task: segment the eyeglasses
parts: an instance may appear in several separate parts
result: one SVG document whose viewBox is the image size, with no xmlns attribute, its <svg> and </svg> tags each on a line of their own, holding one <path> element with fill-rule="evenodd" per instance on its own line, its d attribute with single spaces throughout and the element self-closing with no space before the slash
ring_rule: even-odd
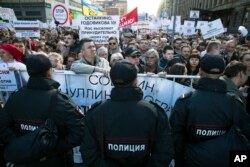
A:
<svg viewBox="0 0 250 167">
<path fill-rule="evenodd" d="M 116 45 L 116 43 L 109 43 L 109 45 Z"/>
<path fill-rule="evenodd" d="M 134 59 L 136 58 L 139 58 L 141 56 L 139 55 L 131 55 L 133 56 L 129 56 Z"/>
</svg>

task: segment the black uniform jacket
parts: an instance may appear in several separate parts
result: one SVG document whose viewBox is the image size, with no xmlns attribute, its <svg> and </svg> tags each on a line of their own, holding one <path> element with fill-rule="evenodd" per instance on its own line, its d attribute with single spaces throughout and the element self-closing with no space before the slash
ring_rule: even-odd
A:
<svg viewBox="0 0 250 167">
<path fill-rule="evenodd" d="M 98 167 L 103 163 L 110 167 L 143 167 L 147 166 L 158 167 L 168 166 L 173 156 L 173 145 L 170 136 L 170 130 L 168 120 L 164 110 L 154 103 L 142 100 L 143 94 L 140 88 L 136 87 L 121 88 L 116 87 L 111 90 L 111 99 L 98 104 L 87 113 L 86 118 L 86 128 L 84 131 L 84 139 L 80 150 L 82 154 L 83 160 L 89 167 Z M 100 116 L 101 114 L 103 117 L 103 124 L 100 125 Z M 102 152 L 103 149 L 104 158 L 101 158 Z M 100 131 L 104 131 L 103 132 L 101 136 Z"/>
<path fill-rule="evenodd" d="M 222 136 L 228 132 L 233 125 L 237 127 L 246 137 L 250 139 L 250 128 L 249 123 L 250 121 L 249 116 L 246 112 L 243 107 L 234 97 L 227 95 L 226 90 L 226 84 L 222 81 L 218 79 L 202 78 L 198 82 L 196 89 L 193 93 L 186 94 L 178 99 L 173 109 L 172 114 L 170 118 L 170 122 L 173 129 L 173 133 L 175 150 L 176 167 L 185 166 L 184 160 L 187 147 L 188 144 L 193 144 L 194 148 L 196 144 L 212 140 L 221 136 Z M 211 155 L 207 158 L 202 158 L 208 162 L 206 162 L 207 166 L 211 165 L 213 160 L 219 167 L 219 161 L 227 161 L 217 157 L 213 157 L 215 155 Z M 212 145 L 212 149 L 216 151 L 220 151 L 222 145 L 226 145 L 228 143 L 217 143 L 214 145 Z M 198 159 L 205 152 L 201 152 L 193 159 Z M 211 162 L 208 158 L 212 158 Z"/>
<path fill-rule="evenodd" d="M 0 139 L 6 144 L 14 138 L 19 135 L 27 133 L 33 130 L 43 123 L 46 119 L 48 117 L 51 94 L 51 90 L 59 88 L 59 83 L 49 78 L 30 77 L 26 87 L 22 88 L 11 96 L 4 107 L 3 111 L 0 114 Z M 67 96 L 61 93 L 57 93 L 56 110 L 52 118 L 57 126 L 59 133 L 59 140 L 56 148 L 52 154 L 51 152 L 52 157 L 46 160 L 32 164 L 29 164 L 29 166 L 56 166 L 65 165 L 66 158 L 64 157 L 65 153 L 72 149 L 75 146 L 80 145 L 82 138 L 82 133 L 84 125 L 83 122 L 83 117 L 80 113 L 76 111 L 75 106 L 71 102 Z"/>
</svg>

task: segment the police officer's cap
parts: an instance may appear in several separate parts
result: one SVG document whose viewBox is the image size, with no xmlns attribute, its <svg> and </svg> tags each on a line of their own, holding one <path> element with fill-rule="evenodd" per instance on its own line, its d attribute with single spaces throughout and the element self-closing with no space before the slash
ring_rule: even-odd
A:
<svg viewBox="0 0 250 167">
<path fill-rule="evenodd" d="M 123 60 L 116 62 L 114 66 L 112 67 L 110 72 L 110 76 L 112 83 L 116 86 L 129 86 L 135 78 L 136 80 L 137 74 L 137 70 L 134 64 L 133 64 L 127 60 Z"/>
<path fill-rule="evenodd" d="M 225 67 L 225 63 L 223 59 L 223 58 L 218 55 L 209 55 L 207 54 L 203 56 L 201 60 L 200 67 L 203 71 L 209 74 L 220 74 L 224 72 Z"/>
<path fill-rule="evenodd" d="M 135 55 L 139 55 L 142 53 L 140 51 L 132 47 L 128 47 L 124 52 L 125 57 L 127 57 Z"/>
<path fill-rule="evenodd" d="M 34 55 L 30 55 L 27 57 L 26 64 L 27 70 L 29 75 L 32 76 L 40 76 L 46 73 L 52 66 L 52 65 L 49 59 L 45 55 L 41 54 L 38 54 Z"/>
</svg>

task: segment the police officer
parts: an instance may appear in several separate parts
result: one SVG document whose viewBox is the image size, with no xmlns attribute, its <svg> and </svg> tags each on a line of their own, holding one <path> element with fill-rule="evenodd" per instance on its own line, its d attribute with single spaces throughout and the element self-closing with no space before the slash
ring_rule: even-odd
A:
<svg viewBox="0 0 250 167">
<path fill-rule="evenodd" d="M 206 55 L 201 59 L 200 72 L 201 79 L 198 81 L 196 89 L 193 93 L 186 94 L 177 100 L 171 115 L 170 120 L 173 130 L 174 143 L 175 149 L 175 162 L 176 167 L 183 167 L 187 166 L 198 167 L 207 167 L 216 166 L 225 167 L 229 166 L 229 150 L 231 150 L 234 144 L 236 150 L 241 149 L 238 144 L 243 144 L 246 149 L 247 145 L 247 140 L 245 143 L 241 143 L 236 134 L 234 127 L 249 139 L 250 138 L 249 115 L 244 110 L 243 106 L 234 97 L 227 95 L 226 84 L 221 80 L 219 78 L 223 73 L 225 66 L 224 60 L 218 56 Z"/>
<path fill-rule="evenodd" d="M 173 146 L 170 135 L 170 130 L 168 120 L 164 110 L 154 103 L 143 100 L 143 91 L 137 86 L 137 70 L 134 64 L 131 63 L 127 60 L 120 60 L 111 69 L 110 74 L 111 80 L 114 85 L 114 87 L 111 92 L 111 99 L 96 104 L 86 115 L 86 128 L 84 131 L 84 138 L 80 148 L 83 160 L 89 167 L 98 167 L 101 165 L 120 167 L 143 167 L 147 166 L 158 167 L 168 166 L 173 156 Z"/>
<path fill-rule="evenodd" d="M 47 119 L 49 114 L 51 94 L 52 90 L 58 89 L 60 84 L 52 79 L 51 80 L 52 72 L 52 66 L 49 59 L 43 55 L 39 54 L 37 55 L 30 55 L 27 59 L 27 70 L 30 77 L 26 87 L 22 88 L 11 96 L 4 107 L 2 112 L 0 112 L 0 140 L 7 144 L 9 142 L 17 136 L 28 133 L 40 125 Z M 23 164 L 21 165 L 30 167 L 47 166 L 72 166 L 73 164 L 71 151 L 73 147 L 79 145 L 82 140 L 82 132 L 84 127 L 83 122 L 83 116 L 72 103 L 66 95 L 58 92 L 57 94 L 56 107 L 52 118 L 56 125 L 58 130 L 58 139 L 56 147 L 50 154 L 41 160 L 27 165 Z"/>
</svg>

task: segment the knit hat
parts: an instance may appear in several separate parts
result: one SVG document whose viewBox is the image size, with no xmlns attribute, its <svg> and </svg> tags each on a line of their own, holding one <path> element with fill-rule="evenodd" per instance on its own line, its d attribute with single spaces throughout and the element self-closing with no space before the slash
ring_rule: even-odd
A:
<svg viewBox="0 0 250 167">
<path fill-rule="evenodd" d="M 205 72 L 209 74 L 220 74 L 224 72 L 225 67 L 225 63 L 223 59 L 224 58 L 222 58 L 218 55 L 210 55 L 206 54 L 205 56 L 204 54 L 204 58 L 203 56 L 200 63 L 200 68 Z"/>
<path fill-rule="evenodd" d="M 10 44 L 2 44 L 1 46 L 0 44 L 0 49 L 4 50 L 6 52 L 12 56 L 13 56 L 13 58 L 17 61 L 22 62 L 21 56 L 22 58 L 23 54 L 23 51 L 14 45 Z"/>
<path fill-rule="evenodd" d="M 49 70 L 52 66 L 51 62 L 50 62 L 49 58 L 42 54 L 38 54 L 34 55 L 29 55 L 26 60 L 26 65 L 28 73 L 31 76 L 40 76 L 42 75 Z"/>
<path fill-rule="evenodd" d="M 126 86 L 130 85 L 130 84 L 137 76 L 137 70 L 134 64 L 133 64 L 127 60 L 123 60 L 116 62 L 114 66 L 112 67 L 110 72 L 110 76 L 112 83 L 116 86 Z"/>
</svg>

